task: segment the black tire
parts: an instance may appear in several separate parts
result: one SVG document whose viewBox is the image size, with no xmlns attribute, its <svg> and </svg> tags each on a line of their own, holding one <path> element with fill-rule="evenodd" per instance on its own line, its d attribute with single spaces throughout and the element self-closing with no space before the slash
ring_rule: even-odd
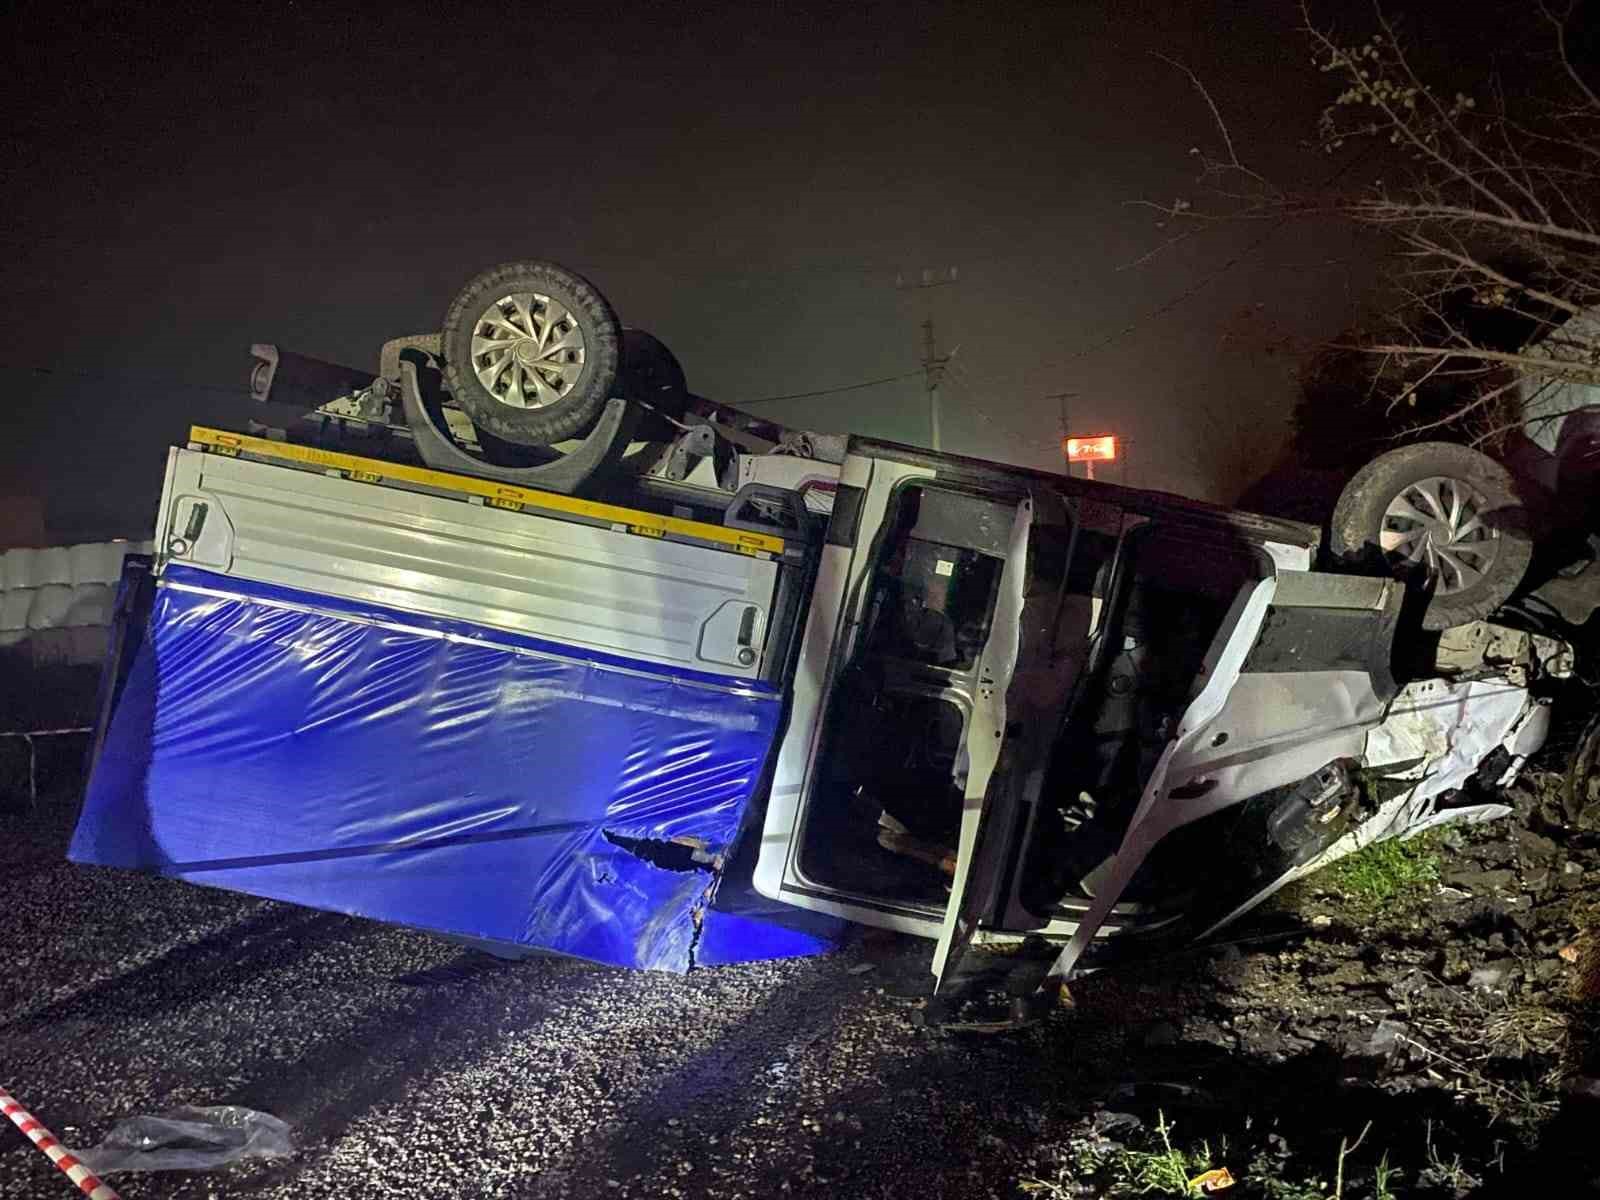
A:
<svg viewBox="0 0 1600 1200">
<path fill-rule="evenodd" d="M 443 372 L 448 389 L 478 429 L 520 446 L 546 446 L 574 437 L 591 425 L 616 387 L 620 356 L 620 328 L 614 312 L 599 291 L 579 275 L 549 262 L 529 261 L 499 265 L 478 274 L 463 287 L 447 310 L 442 330 Z M 541 372 L 540 381 L 554 393 L 553 379 L 565 390 L 537 407 L 518 407 L 491 391 L 479 375 L 473 356 L 473 335 L 493 304 L 505 297 L 530 293 L 561 305 L 581 341 L 581 362 L 560 362 L 561 368 L 578 367 L 576 375 L 569 379 Z M 532 383 L 534 371 L 519 368 L 511 374 L 521 395 L 523 378 Z"/>
<path fill-rule="evenodd" d="M 661 341 L 646 331 L 631 328 L 622 330 L 622 363 L 620 372 L 622 393 L 627 398 L 674 419 L 681 419 L 687 407 L 688 399 L 686 376 L 677 359 Z"/>
<path fill-rule="evenodd" d="M 685 374 L 681 366 L 668 348 L 654 336 L 642 330 L 624 329 L 622 333 L 622 363 L 619 376 L 621 394 L 642 410 L 644 419 L 638 435 L 645 441 L 671 441 L 682 431 L 674 422 L 681 421 L 689 403 Z"/>
<path fill-rule="evenodd" d="M 1350 480 L 1339 497 L 1330 525 L 1329 550 L 1335 561 L 1347 567 L 1386 572 L 1429 586 L 1435 583 L 1387 560 L 1379 540 L 1390 504 L 1416 485 L 1437 477 L 1462 483 L 1482 497 L 1483 525 L 1494 532 L 1496 544 L 1489 560 L 1477 559 L 1483 573 L 1475 582 L 1449 591 L 1436 587 L 1422 616 L 1422 628 L 1435 631 L 1487 617 L 1515 592 L 1527 570 L 1534 550 L 1527 512 L 1511 474 L 1493 459 L 1468 447 L 1450 443 L 1421 443 L 1393 450 L 1373 460 Z"/>
</svg>

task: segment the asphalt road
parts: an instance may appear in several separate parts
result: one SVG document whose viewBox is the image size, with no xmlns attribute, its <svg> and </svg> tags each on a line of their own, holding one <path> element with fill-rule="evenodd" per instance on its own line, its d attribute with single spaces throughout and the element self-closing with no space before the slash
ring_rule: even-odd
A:
<svg viewBox="0 0 1600 1200">
<path fill-rule="evenodd" d="M 270 1112 L 294 1126 L 295 1157 L 204 1172 L 112 1175 L 123 1197 L 278 1197 L 803 1196 L 1010 1197 L 1052 1128 L 1083 1109 L 1082 1041 L 1062 1022 L 1017 1038 L 949 1038 L 917 1029 L 907 998 L 926 972 L 927 942 L 867 937 L 828 957 L 700 970 L 683 977 L 547 959 L 495 966 L 427 935 L 147 876 L 66 864 L 67 806 L 57 805 L 7 827 L 0 854 L 6 897 L 0 990 L 0 1080 L 69 1146 L 93 1145 L 117 1119 L 186 1104 L 236 1104 Z M 8 1125 L 0 1133 L 0 1197 L 70 1197 L 73 1188 Z"/>
</svg>

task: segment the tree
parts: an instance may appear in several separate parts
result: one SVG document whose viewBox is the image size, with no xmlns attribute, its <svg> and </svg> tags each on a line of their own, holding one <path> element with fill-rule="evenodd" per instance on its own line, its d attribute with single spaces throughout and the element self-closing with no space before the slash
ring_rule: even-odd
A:
<svg viewBox="0 0 1600 1200">
<path fill-rule="evenodd" d="M 1328 155 L 1376 155 L 1388 179 L 1356 192 L 1296 196 L 1242 163 L 1222 116 L 1198 77 L 1188 72 L 1216 118 L 1224 151 L 1220 157 L 1201 156 L 1213 205 L 1205 210 L 1185 201 L 1153 206 L 1173 221 L 1261 218 L 1279 220 L 1332 211 L 1388 235 L 1394 252 L 1389 293 L 1371 319 L 1326 349 L 1365 361 L 1368 392 L 1408 436 L 1448 436 L 1491 446 L 1529 417 L 1552 418 L 1595 398 L 1584 389 L 1600 387 L 1600 96 L 1579 68 L 1573 49 L 1576 0 L 1559 10 L 1537 8 L 1548 56 L 1519 63 L 1528 80 L 1511 89 L 1488 67 L 1476 72 L 1475 87 L 1441 88 L 1428 78 L 1389 17 L 1377 9 L 1374 30 L 1365 41 L 1347 42 L 1302 11 L 1315 67 L 1335 80 L 1339 90 L 1320 118 L 1318 143 Z"/>
</svg>

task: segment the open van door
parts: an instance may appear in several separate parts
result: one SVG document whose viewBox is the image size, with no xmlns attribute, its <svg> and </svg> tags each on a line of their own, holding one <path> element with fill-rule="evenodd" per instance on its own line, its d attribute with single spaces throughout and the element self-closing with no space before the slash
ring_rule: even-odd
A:
<svg viewBox="0 0 1600 1200">
<path fill-rule="evenodd" d="M 991 810 L 989 801 L 1008 732 L 1008 696 L 1018 660 L 1029 541 L 1034 509 L 1031 498 L 1017 504 L 1008 543 L 990 635 L 980 657 L 978 687 L 958 759 L 957 770 L 966 777 L 955 869 L 948 906 L 932 962 L 937 991 L 951 977 L 975 934 L 980 915 L 992 899 L 996 878 L 1003 864 L 992 839 L 984 839 L 985 825 Z"/>
<path fill-rule="evenodd" d="M 1248 799 L 1274 795 L 1284 804 L 1309 796 L 1311 805 L 1340 791 L 1341 765 L 1361 758 L 1368 731 L 1378 725 L 1397 689 L 1390 667 L 1391 645 L 1405 589 L 1395 580 L 1292 571 L 1255 580 L 1240 588 L 1205 658 L 1200 689 L 1186 709 L 1145 783 L 1104 881 L 1047 977 L 1045 991 L 1052 992 L 1071 975 L 1108 916 L 1156 845 L 1169 835 Z"/>
</svg>

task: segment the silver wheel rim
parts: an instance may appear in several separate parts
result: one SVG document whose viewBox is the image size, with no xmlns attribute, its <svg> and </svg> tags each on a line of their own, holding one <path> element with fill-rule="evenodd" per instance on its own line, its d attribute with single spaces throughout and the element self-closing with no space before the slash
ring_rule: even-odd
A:
<svg viewBox="0 0 1600 1200">
<path fill-rule="evenodd" d="M 1450 595 L 1479 584 L 1493 567 L 1501 546 L 1500 531 L 1485 523 L 1484 516 L 1491 504 L 1481 492 L 1457 479 L 1436 475 L 1408 485 L 1391 501 L 1385 511 L 1379 541 L 1386 558 L 1397 571 L 1424 572 L 1434 581 L 1434 595 Z"/>
<path fill-rule="evenodd" d="M 585 341 L 577 321 L 559 301 L 537 292 L 513 293 L 493 302 L 480 314 L 472 329 L 472 369 L 485 390 L 499 403 L 518 409 L 540 409 L 556 402 L 570 393 L 582 372 L 586 355 Z"/>
</svg>

